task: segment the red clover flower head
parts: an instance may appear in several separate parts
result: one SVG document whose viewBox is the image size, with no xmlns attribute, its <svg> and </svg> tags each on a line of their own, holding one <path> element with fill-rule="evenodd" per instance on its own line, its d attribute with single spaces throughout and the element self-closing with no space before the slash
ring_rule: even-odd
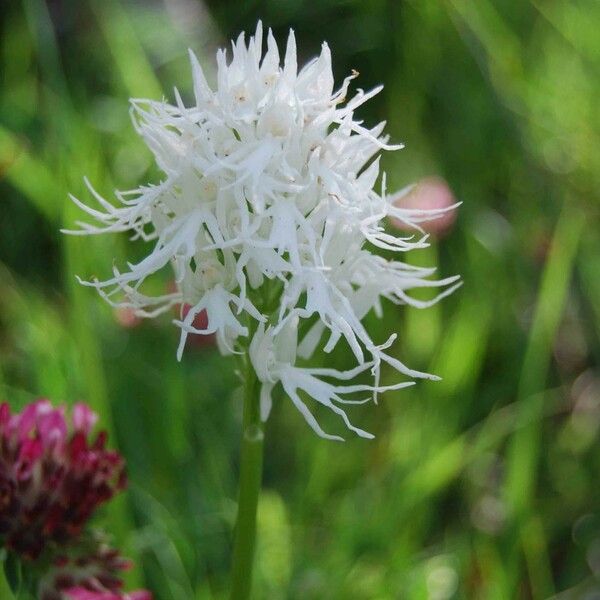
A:
<svg viewBox="0 0 600 600">
<path fill-rule="evenodd" d="M 105 449 L 107 434 L 103 430 L 93 438 L 89 435 L 98 417 L 84 404 L 75 404 L 69 419 L 64 407 L 54 408 L 48 400 L 41 399 L 25 407 L 20 413 L 12 414 L 8 403 L 0 404 L 0 542 L 26 560 L 35 560 L 50 545 L 62 545 L 77 537 L 96 508 L 108 500 L 126 485 L 124 461 L 119 453 Z"/>
<path fill-rule="evenodd" d="M 128 593 L 104 592 L 96 592 L 85 589 L 85 588 L 78 587 L 72 589 L 67 592 L 67 600 L 151 600 L 152 597 L 150 593 L 145 590 L 140 590 Z"/>
<path fill-rule="evenodd" d="M 55 557 L 52 565 L 40 583 L 38 592 L 40 600 L 152 600 L 152 595 L 146 589 L 132 592 L 124 592 L 121 574 L 132 567 L 132 563 L 120 555 L 118 551 L 108 545 L 101 534 L 95 532 L 82 537 L 77 544 L 69 547 Z"/>
</svg>

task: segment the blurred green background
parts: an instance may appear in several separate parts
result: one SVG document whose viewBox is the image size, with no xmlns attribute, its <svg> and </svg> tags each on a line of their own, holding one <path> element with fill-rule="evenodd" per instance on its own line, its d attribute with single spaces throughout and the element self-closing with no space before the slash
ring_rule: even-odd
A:
<svg viewBox="0 0 600 600">
<path fill-rule="evenodd" d="M 58 229 L 82 216 L 67 200 L 68 191 L 87 199 L 82 177 L 86 174 L 104 196 L 161 177 L 129 122 L 128 97 L 172 98 L 175 84 L 189 101 L 192 80 L 185 52 L 191 46 L 211 74 L 216 47 L 262 18 L 281 42 L 293 26 L 304 62 L 316 54 L 325 38 L 332 48 L 337 82 L 357 68 L 360 87 L 387 86 L 360 114 L 370 124 L 387 118 L 389 132 L 407 148 L 384 157 L 391 190 L 428 175 L 444 176 L 463 205 L 451 235 L 409 259 L 425 264 L 439 263 L 442 275 L 463 274 L 464 287 L 440 305 L 424 311 L 387 306 L 385 325 L 373 319 L 369 326 L 378 340 L 392 327 L 399 331 L 398 355 L 412 366 L 438 373 L 444 380 L 384 395 L 379 405 L 354 408 L 353 420 L 378 436 L 373 442 L 350 437 L 344 445 L 319 440 L 288 401 L 279 401 L 268 424 L 263 496 L 261 500 L 255 598 L 313 599 L 588 598 L 600 598 L 600 368 L 600 238 L 598 194 L 600 175 L 600 3 L 594 0 L 365 0 L 253 0 L 248 2 L 179 0 L 8 0 L 0 11 L 0 395 L 15 407 L 40 395 L 61 403 L 84 399 L 92 404 L 129 462 L 131 489 L 99 518 L 139 566 L 131 582 L 148 586 L 160 600 L 225 598 L 235 506 L 241 404 L 232 360 L 220 358 L 211 347 L 190 347 L 180 365 L 174 360 L 178 333 L 166 317 L 141 323 L 107 306 L 90 290 L 77 285 L 73 274 L 108 276 L 112 262 L 144 254 L 144 245 L 115 235 L 84 239 L 61 236 Z M 349 358 L 339 351 L 332 360 L 343 367 Z M 329 431 L 338 425 L 322 415 Z M 167 273 L 157 292 L 169 285 Z"/>
</svg>

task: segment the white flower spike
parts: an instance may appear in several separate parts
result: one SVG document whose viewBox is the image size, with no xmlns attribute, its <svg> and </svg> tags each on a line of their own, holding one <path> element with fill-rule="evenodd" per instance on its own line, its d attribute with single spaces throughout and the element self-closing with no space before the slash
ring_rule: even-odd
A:
<svg viewBox="0 0 600 600">
<path fill-rule="evenodd" d="M 261 413 L 265 420 L 270 412 L 272 390 L 278 383 L 320 437 L 342 439 L 325 433 L 302 400 L 301 393 L 339 415 L 350 430 L 363 437 L 373 436 L 351 424 L 342 406 L 367 401 L 354 397 L 361 392 L 376 393 L 413 384 L 408 381 L 385 387 L 379 385 L 380 366 L 383 361 L 405 376 L 435 379 L 432 375 L 412 370 L 385 352 L 396 336 L 376 345 L 361 322 L 371 310 L 380 316 L 382 299 L 423 309 L 459 287 L 458 276 L 432 281 L 433 269 L 418 268 L 373 254 L 374 247 L 400 253 L 427 246 L 427 237 L 418 224 L 440 216 L 440 211 L 400 209 L 393 204 L 399 196 L 386 194 L 384 173 L 380 193 L 374 190 L 380 173 L 378 151 L 396 149 L 383 134 L 384 122 L 368 130 L 354 116 L 355 110 L 381 90 L 361 91 L 347 100 L 349 84 L 358 74 L 347 77 L 338 91 L 334 91 L 330 51 L 324 42 L 320 56 L 298 71 L 294 33 L 290 31 L 283 66 L 273 35 L 269 29 L 264 57 L 261 22 L 247 44 L 243 33 L 233 45 L 233 58 L 228 64 L 225 49 L 218 52 L 217 90 L 210 88 L 195 55 L 190 52 L 196 103 L 187 108 L 175 89 L 176 104 L 140 99 L 131 100 L 133 124 L 152 152 L 165 178 L 158 184 L 116 193 L 117 207 L 103 198 L 86 182 L 99 206 L 90 207 L 72 198 L 97 224 L 78 223 L 80 229 L 67 233 L 84 235 L 128 231 L 154 245 L 146 258 L 122 271 L 114 268 L 111 279 L 80 282 L 96 288 L 111 304 L 134 308 L 140 316 L 154 316 L 177 304 L 190 306 L 186 316 L 173 322 L 182 330 L 177 355 L 180 359 L 189 333 L 216 333 L 221 351 L 247 353 L 261 383 Z M 329 353 L 343 339 L 355 356 L 358 366 L 346 371 L 296 366 L 296 355 L 309 359 L 320 345 Z M 145 280 L 171 263 L 178 291 L 152 298 L 140 290 Z M 399 219 L 414 230 L 414 236 L 396 238 L 381 225 L 387 216 Z M 434 301 L 423 302 L 410 297 L 410 289 L 433 286 L 444 288 Z M 369 368 L 375 379 L 374 386 L 346 382 Z M 207 312 L 207 328 L 199 332 L 192 323 L 201 310 Z"/>
</svg>

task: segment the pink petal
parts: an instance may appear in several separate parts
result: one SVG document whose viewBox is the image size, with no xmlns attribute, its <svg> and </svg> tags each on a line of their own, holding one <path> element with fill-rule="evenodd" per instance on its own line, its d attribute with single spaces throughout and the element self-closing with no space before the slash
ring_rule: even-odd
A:
<svg viewBox="0 0 600 600">
<path fill-rule="evenodd" d="M 72 418 L 74 429 L 88 435 L 98 420 L 98 416 L 84 403 L 76 403 L 73 408 Z"/>
</svg>

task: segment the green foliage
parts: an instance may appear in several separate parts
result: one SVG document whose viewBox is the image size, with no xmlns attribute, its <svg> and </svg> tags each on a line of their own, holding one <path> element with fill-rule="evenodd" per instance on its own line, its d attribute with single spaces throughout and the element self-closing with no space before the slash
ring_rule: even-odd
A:
<svg viewBox="0 0 600 600">
<path fill-rule="evenodd" d="M 132 583 L 145 583 L 160 599 L 225 598 L 236 500 L 241 402 L 233 361 L 220 358 L 212 348 L 191 347 L 180 365 L 175 362 L 176 332 L 168 317 L 139 324 L 112 310 L 73 277 L 108 274 L 112 260 L 125 261 L 125 237 L 83 239 L 60 236 L 58 229 L 81 217 L 66 195 L 85 196 L 84 174 L 105 194 L 160 177 L 128 121 L 126 99 L 131 96 L 171 97 L 174 84 L 191 99 L 186 50 L 190 45 L 211 69 L 214 45 L 263 19 L 281 38 L 292 25 L 306 60 L 316 53 L 323 38 L 331 44 L 338 81 L 354 67 L 362 74 L 357 83 L 366 89 L 382 81 L 387 87 L 363 116 L 370 123 L 386 118 L 393 136 L 408 148 L 385 158 L 390 190 L 433 173 L 445 178 L 463 203 L 455 230 L 416 260 L 438 263 L 442 274 L 462 273 L 466 284 L 458 293 L 428 311 L 385 306 L 385 319 L 368 324 L 379 340 L 390 327 L 401 332 L 397 355 L 414 367 L 431 370 L 444 378 L 382 396 L 378 406 L 357 407 L 355 420 L 378 436 L 373 442 L 350 438 L 343 446 L 317 439 L 285 397 L 278 400 L 266 429 L 264 492 L 260 505 L 255 597 L 316 599 L 543 598 L 568 589 L 574 598 L 600 588 L 600 506 L 598 492 L 600 405 L 600 235 L 597 192 L 600 182 L 599 4 L 587 1 L 446 0 L 442 2 L 357 0 L 235 2 L 210 0 L 206 9 L 192 0 L 164 3 L 21 0 L 2 7 L 0 28 L 0 395 L 17 407 L 43 394 L 58 402 L 85 399 L 93 405 L 129 462 L 131 491 L 98 518 L 140 567 Z M 342 349 L 326 359 L 343 367 L 348 358 Z M 141 255 L 143 244 L 135 241 L 126 252 Z M 170 285 L 167 273 L 156 289 Z"/>
</svg>

